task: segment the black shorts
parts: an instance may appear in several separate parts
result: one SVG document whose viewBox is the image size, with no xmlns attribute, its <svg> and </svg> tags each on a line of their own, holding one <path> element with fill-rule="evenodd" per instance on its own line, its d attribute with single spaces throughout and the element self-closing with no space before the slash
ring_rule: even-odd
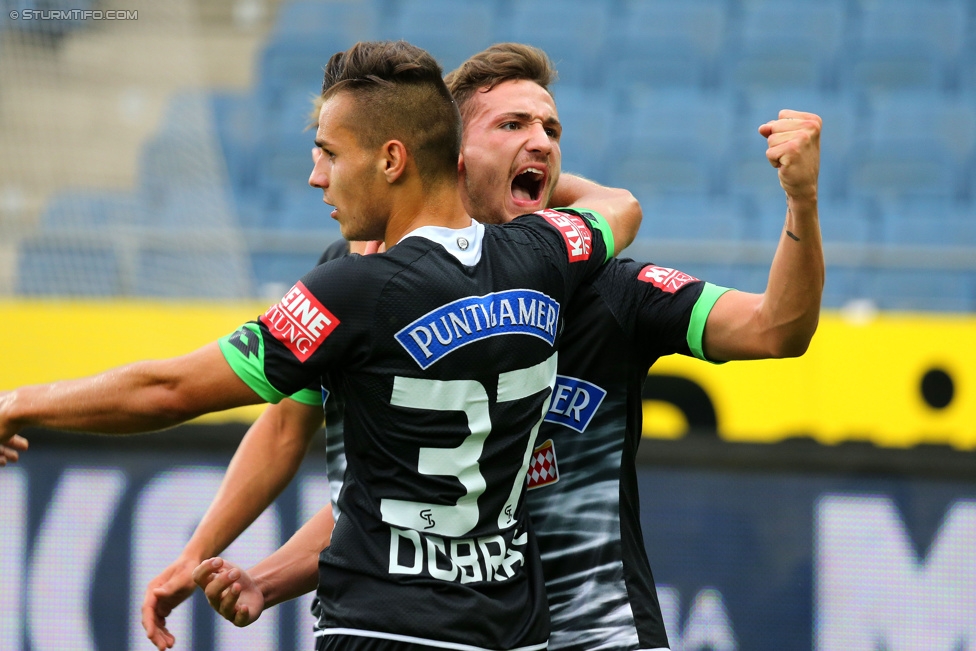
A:
<svg viewBox="0 0 976 651">
<path fill-rule="evenodd" d="M 384 639 L 361 636 L 347 635 L 325 635 L 317 638 L 316 643 L 316 651 L 430 651 L 440 648 L 420 644 Z"/>
</svg>

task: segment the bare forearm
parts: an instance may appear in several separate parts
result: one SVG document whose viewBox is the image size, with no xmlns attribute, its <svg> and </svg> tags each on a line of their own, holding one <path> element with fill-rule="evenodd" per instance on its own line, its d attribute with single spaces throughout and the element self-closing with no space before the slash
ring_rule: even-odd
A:
<svg viewBox="0 0 976 651">
<path fill-rule="evenodd" d="M 642 211 L 640 205 L 631 193 L 625 189 L 606 187 L 578 176 L 563 173 L 560 177 L 550 202 L 551 207 L 569 207 L 590 209 L 600 213 L 610 224 L 614 234 L 614 248 L 618 253 L 632 243 L 638 232 L 642 218 Z"/>
<path fill-rule="evenodd" d="M 39 427 L 110 434 L 127 434 L 158 430 L 176 425 L 201 414 L 260 401 L 257 395 L 243 384 L 223 361 L 215 343 L 208 347 L 182 357 L 169 360 L 141 362 L 118 368 L 88 378 L 24 387 L 0 396 L 0 420 L 13 427 Z"/>
<path fill-rule="evenodd" d="M 253 567 L 248 571 L 262 591 L 266 608 L 297 597 L 316 589 L 318 581 L 318 556 L 330 543 L 334 522 L 331 505 L 325 507 L 303 526 L 282 547 Z"/>
<path fill-rule="evenodd" d="M 230 463 L 217 494 L 184 550 L 183 556 L 199 562 L 218 555 L 246 529 L 273 501 L 294 477 L 322 420 L 322 408 L 312 407 L 285 399 L 280 404 L 270 406 L 248 430 Z"/>
<path fill-rule="evenodd" d="M 783 231 L 771 268 L 762 308 L 769 329 L 779 343 L 779 356 L 796 356 L 805 352 L 817 328 L 825 277 L 825 266 L 816 198 L 799 201 L 790 199 Z"/>
</svg>

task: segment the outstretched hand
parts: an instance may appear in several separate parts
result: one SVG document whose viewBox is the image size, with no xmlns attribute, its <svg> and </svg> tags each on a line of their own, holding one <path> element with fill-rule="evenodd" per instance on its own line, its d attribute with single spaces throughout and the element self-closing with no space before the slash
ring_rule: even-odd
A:
<svg viewBox="0 0 976 651">
<path fill-rule="evenodd" d="M 220 615 L 238 627 L 244 627 L 256 621 L 263 611 L 265 604 L 263 593 L 248 573 L 234 564 L 216 556 L 200 564 L 193 572 L 193 578 L 197 585 L 204 589 L 208 602 Z"/>
<path fill-rule="evenodd" d="M 8 464 L 6 463 L 13 463 L 18 461 L 20 452 L 28 450 L 28 443 L 27 439 L 21 436 L 14 434 L 7 440 L 0 444 L 0 468 Z"/>
<path fill-rule="evenodd" d="M 8 405 L 13 396 L 13 391 L 0 391 L 0 467 L 18 461 L 20 452 L 26 451 L 28 447 L 27 439 L 19 435 L 22 427 L 18 424 L 5 417 L 6 415 L 4 407 Z"/>
<path fill-rule="evenodd" d="M 790 110 L 781 110 L 778 119 L 759 126 L 759 133 L 766 138 L 768 146 L 766 156 L 772 166 L 778 169 L 780 183 L 789 197 L 796 199 L 815 199 L 817 195 L 817 185 L 820 161 L 820 138 L 822 123 L 821 118 L 815 114 Z"/>
<path fill-rule="evenodd" d="M 192 573 L 198 564 L 196 560 L 178 559 L 150 582 L 146 591 L 142 608 L 142 624 L 147 636 L 159 651 L 164 651 L 174 646 L 176 640 L 166 627 L 166 617 L 181 603 L 191 596 L 196 587 Z"/>
</svg>

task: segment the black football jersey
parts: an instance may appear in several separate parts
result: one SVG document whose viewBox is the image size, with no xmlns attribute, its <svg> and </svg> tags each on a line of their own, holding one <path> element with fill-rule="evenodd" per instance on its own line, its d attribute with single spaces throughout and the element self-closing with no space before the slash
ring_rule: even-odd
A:
<svg viewBox="0 0 976 651">
<path fill-rule="evenodd" d="M 347 467 L 339 502 L 342 513 L 320 563 L 320 634 L 356 635 L 450 648 L 491 649 L 544 649 L 548 638 L 548 611 L 537 550 L 524 505 L 525 479 L 534 443 L 555 379 L 564 306 L 576 288 L 607 260 L 606 222 L 597 216 L 545 210 L 501 226 L 474 225 L 460 230 L 426 227 L 413 232 L 385 254 L 349 256 L 318 266 L 258 319 L 219 342 L 234 371 L 258 394 L 274 403 L 320 379 L 346 397 L 344 430 Z"/>
<path fill-rule="evenodd" d="M 642 431 L 641 390 L 650 366 L 661 356 L 678 353 L 703 358 L 702 339 L 707 314 L 724 290 L 676 270 L 627 260 L 613 260 L 575 294 L 568 307 L 564 342 L 560 349 L 558 381 L 530 465 L 527 502 L 542 556 L 551 619 L 550 650 L 590 651 L 595 650 L 669 649 L 669 644 L 641 532 L 635 458 Z"/>
</svg>

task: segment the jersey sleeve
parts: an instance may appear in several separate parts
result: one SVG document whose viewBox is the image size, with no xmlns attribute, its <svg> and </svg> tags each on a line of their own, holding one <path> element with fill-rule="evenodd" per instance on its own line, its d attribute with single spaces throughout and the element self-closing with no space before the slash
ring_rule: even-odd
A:
<svg viewBox="0 0 976 651">
<path fill-rule="evenodd" d="M 648 359 L 674 354 L 690 356 L 715 363 L 721 363 L 707 358 L 704 352 L 703 339 L 706 319 L 718 298 L 729 289 L 706 282 L 673 268 L 627 260 L 621 260 L 611 266 L 613 276 L 606 282 L 613 283 L 612 292 L 626 292 L 631 295 L 616 303 L 628 306 L 632 313 L 632 333 L 638 349 L 644 351 Z"/>
<path fill-rule="evenodd" d="M 541 249 L 552 263 L 562 271 L 569 290 L 594 277 L 611 256 L 612 251 L 607 248 L 609 229 L 604 218 L 597 213 L 566 209 L 558 211 L 547 209 L 519 217 L 507 226 L 515 226 L 532 231 Z"/>
<path fill-rule="evenodd" d="M 363 258 L 353 256 L 319 266 L 296 283 L 279 302 L 273 305 L 256 320 L 248 323 L 219 341 L 221 351 L 235 373 L 253 390 L 268 402 L 276 403 L 288 396 L 306 404 L 321 404 L 321 393 L 311 389 L 325 372 L 340 365 L 349 353 L 367 344 L 369 328 L 364 328 L 363 300 L 368 301 L 370 283 L 368 274 L 358 270 Z"/>
<path fill-rule="evenodd" d="M 314 406 L 320 406 L 324 402 L 323 393 L 323 389 L 321 385 L 321 379 L 316 379 L 309 386 L 290 396 L 291 399 L 303 404 Z M 349 255 L 350 251 L 349 242 L 341 238 L 326 247 L 316 263 L 317 266 L 336 259 Z"/>
</svg>

